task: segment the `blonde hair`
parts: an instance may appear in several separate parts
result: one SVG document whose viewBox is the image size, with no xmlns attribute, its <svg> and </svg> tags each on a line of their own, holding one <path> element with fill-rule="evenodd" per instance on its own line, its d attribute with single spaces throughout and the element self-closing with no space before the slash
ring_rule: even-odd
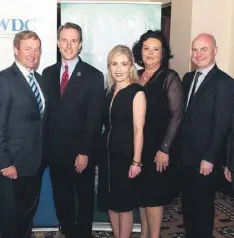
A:
<svg viewBox="0 0 234 238">
<path fill-rule="evenodd" d="M 130 82 L 133 83 L 137 81 L 139 77 L 138 78 L 137 70 L 134 64 L 133 63 L 133 56 L 131 51 L 130 48 L 124 45 L 116 45 L 109 53 L 107 59 L 107 66 L 108 70 L 107 83 L 108 89 L 110 89 L 115 85 L 115 81 L 112 76 L 110 71 L 110 67 L 112 59 L 113 58 L 115 54 L 121 54 L 126 55 L 129 60 L 131 64 L 132 68 L 130 75 Z"/>
</svg>

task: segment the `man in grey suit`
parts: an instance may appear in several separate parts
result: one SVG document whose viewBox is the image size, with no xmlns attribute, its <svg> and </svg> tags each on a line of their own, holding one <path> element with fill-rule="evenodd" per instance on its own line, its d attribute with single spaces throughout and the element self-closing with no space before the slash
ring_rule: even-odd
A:
<svg viewBox="0 0 234 238">
<path fill-rule="evenodd" d="M 8 68 L 0 72 L 0 207 L 1 211 L 0 216 L 0 221 L 2 225 L 0 233 L 2 238 L 27 238 L 31 237 L 32 220 L 38 200 L 38 170 L 41 164 L 42 146 L 42 120 L 45 107 L 45 101 L 40 83 L 41 76 L 34 71 L 39 65 L 41 53 L 41 40 L 35 32 L 26 30 L 16 34 L 13 43 L 15 62 Z"/>
<path fill-rule="evenodd" d="M 182 204 L 185 230 L 187 238 L 212 238 L 214 218 L 214 205 L 216 177 L 216 170 L 219 165 L 223 164 L 222 158 L 224 157 L 223 153 L 231 123 L 231 117 L 234 107 L 234 82 L 232 78 L 218 68 L 215 62 L 215 58 L 217 51 L 216 42 L 213 36 L 204 33 L 199 35 L 193 40 L 192 47 L 192 60 L 197 69 L 192 72 L 186 73 L 183 79 L 183 84 L 185 99 L 185 112 L 182 124 L 182 177 L 183 175 Z"/>
</svg>

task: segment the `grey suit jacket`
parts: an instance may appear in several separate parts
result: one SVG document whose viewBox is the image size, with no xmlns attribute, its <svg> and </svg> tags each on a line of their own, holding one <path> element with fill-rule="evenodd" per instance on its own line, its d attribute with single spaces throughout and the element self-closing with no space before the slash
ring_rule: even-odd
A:
<svg viewBox="0 0 234 238">
<path fill-rule="evenodd" d="M 0 72 L 0 170 L 12 165 L 16 166 L 18 176 L 31 176 L 36 174 L 41 163 L 42 149 L 42 121 L 37 101 L 29 85 L 21 72 L 15 63 L 12 66 Z M 35 72 L 35 77 L 40 85 L 41 76 Z"/>
<path fill-rule="evenodd" d="M 197 91 L 191 104 L 185 113 L 182 125 L 182 162 L 188 165 L 199 167 L 202 159 L 212 163 L 217 164 L 223 163 L 225 158 L 224 151 L 225 153 L 225 146 L 230 128 L 231 118 L 234 108 L 234 80 L 215 65 L 214 67 L 207 75 Z M 185 74 L 183 81 L 183 85 L 185 98 L 185 104 L 187 102 L 189 89 L 193 79 L 195 72 Z"/>
</svg>

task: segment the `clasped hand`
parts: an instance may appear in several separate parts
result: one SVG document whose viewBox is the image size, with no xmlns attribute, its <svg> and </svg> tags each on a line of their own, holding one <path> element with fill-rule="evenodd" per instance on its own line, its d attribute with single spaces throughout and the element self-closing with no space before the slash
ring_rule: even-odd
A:
<svg viewBox="0 0 234 238">
<path fill-rule="evenodd" d="M 232 178 L 231 173 L 227 167 L 224 168 L 224 172 L 225 178 L 228 180 L 226 181 L 232 182 Z"/>
<path fill-rule="evenodd" d="M 200 174 L 202 174 L 206 176 L 210 174 L 213 170 L 213 165 L 214 167 L 213 163 L 207 162 L 209 161 L 202 160 L 200 164 Z"/>
<path fill-rule="evenodd" d="M 9 167 L 8 167 L 4 169 L 1 170 L 2 175 L 11 179 L 17 179 L 18 175 L 17 176 L 17 171 L 15 166 L 11 166 Z"/>
<path fill-rule="evenodd" d="M 75 169 L 77 173 L 82 173 L 85 168 L 87 167 L 88 161 L 88 156 L 79 154 L 80 155 L 77 155 L 74 166 L 75 166 Z"/>
</svg>

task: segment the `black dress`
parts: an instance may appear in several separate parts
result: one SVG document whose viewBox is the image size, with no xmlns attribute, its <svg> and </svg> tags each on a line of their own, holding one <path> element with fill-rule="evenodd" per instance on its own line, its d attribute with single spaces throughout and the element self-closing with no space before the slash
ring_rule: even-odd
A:
<svg viewBox="0 0 234 238">
<path fill-rule="evenodd" d="M 133 129 L 133 100 L 138 91 L 142 91 L 142 86 L 134 83 L 129 85 L 118 92 L 111 105 L 114 90 L 107 92 L 104 107 L 104 125 L 105 129 L 102 137 L 103 141 L 102 153 L 99 157 L 98 168 L 99 166 L 98 206 L 98 210 L 110 209 L 119 212 L 131 211 L 135 205 L 135 196 L 133 193 L 134 179 L 130 179 L 128 176 L 129 169 L 133 159 L 134 154 Z"/>
<path fill-rule="evenodd" d="M 177 73 L 172 70 L 166 70 L 161 67 L 143 87 L 146 96 L 147 104 L 146 118 L 144 132 L 144 143 L 142 157 L 143 169 L 138 179 L 139 188 L 138 205 L 144 207 L 152 207 L 164 205 L 170 203 L 178 193 L 177 168 L 178 156 L 176 152 L 177 147 L 173 144 L 176 133 L 181 120 L 183 105 L 181 81 Z M 156 171 L 156 165 L 154 161 L 155 155 L 159 150 L 168 154 L 169 154 L 169 167 L 162 173 Z M 142 70 L 138 72 L 141 75 L 144 71 Z"/>
</svg>

